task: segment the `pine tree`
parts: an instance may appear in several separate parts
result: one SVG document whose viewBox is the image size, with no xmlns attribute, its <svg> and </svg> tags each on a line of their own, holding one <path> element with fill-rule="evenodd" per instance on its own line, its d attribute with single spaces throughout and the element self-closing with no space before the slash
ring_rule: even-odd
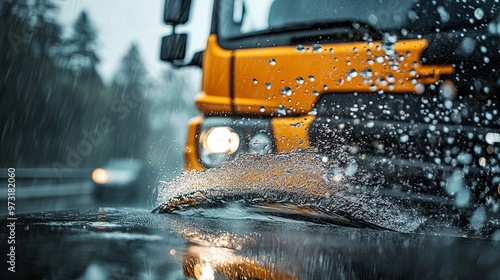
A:
<svg viewBox="0 0 500 280">
<path fill-rule="evenodd" d="M 91 74 L 95 75 L 95 69 L 100 60 L 97 54 L 96 47 L 97 49 L 97 34 L 86 12 L 82 11 L 73 26 L 73 34 L 67 42 L 67 51 L 68 68 L 74 71 L 74 73 L 78 75 L 87 74 Z"/>
<path fill-rule="evenodd" d="M 115 149 L 115 155 L 118 157 L 129 157 L 144 158 L 144 148 L 149 132 L 148 117 L 149 105 L 145 97 L 150 83 L 149 78 L 137 45 L 133 42 L 127 52 L 122 59 L 117 72 L 114 77 L 111 89 L 113 96 L 111 111 L 115 113 L 116 129 L 114 145 Z"/>
</svg>

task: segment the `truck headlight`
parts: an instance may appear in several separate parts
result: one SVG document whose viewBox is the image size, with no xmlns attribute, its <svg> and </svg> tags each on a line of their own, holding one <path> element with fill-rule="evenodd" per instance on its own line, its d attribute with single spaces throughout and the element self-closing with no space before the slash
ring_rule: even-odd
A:
<svg viewBox="0 0 500 280">
<path fill-rule="evenodd" d="M 269 119 L 255 119 L 251 118 L 245 119 L 235 119 L 224 117 L 206 117 L 200 126 L 199 132 L 197 153 L 201 163 L 204 167 L 211 168 L 215 167 L 232 158 L 239 153 L 256 153 L 263 154 L 272 152 L 274 148 Z"/>
<path fill-rule="evenodd" d="M 240 140 L 238 134 L 234 132 L 228 127 L 216 127 L 210 129 L 202 139 L 202 144 L 205 151 L 212 153 L 222 153 L 233 154 L 239 148 Z"/>
<path fill-rule="evenodd" d="M 200 158 L 203 164 L 209 167 L 215 167 L 219 165 L 223 162 L 229 159 L 229 157 L 237 151 L 240 145 L 240 138 L 238 134 L 234 132 L 231 128 L 225 126 L 221 127 L 216 127 L 210 128 L 207 132 L 203 132 L 200 136 L 200 141 L 201 151 Z"/>
</svg>

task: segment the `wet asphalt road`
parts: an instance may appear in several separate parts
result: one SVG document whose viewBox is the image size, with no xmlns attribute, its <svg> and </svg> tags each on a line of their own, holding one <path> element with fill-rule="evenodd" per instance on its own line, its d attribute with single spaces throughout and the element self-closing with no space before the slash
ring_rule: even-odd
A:
<svg viewBox="0 0 500 280">
<path fill-rule="evenodd" d="M 235 275 L 265 279 L 500 279 L 500 241 L 420 234 L 408 234 L 379 230 L 349 228 L 269 217 L 265 219 L 241 218 L 212 218 L 171 214 L 154 214 L 147 210 L 101 208 L 96 210 L 56 212 L 20 215 L 15 222 L 15 273 L 8 271 L 9 264 L 5 258 L 10 249 L 7 241 L 11 230 L 5 225 L 7 217 L 2 217 L 0 252 L 3 257 L 1 279 L 184 279 L 188 276 L 211 277 Z"/>
</svg>

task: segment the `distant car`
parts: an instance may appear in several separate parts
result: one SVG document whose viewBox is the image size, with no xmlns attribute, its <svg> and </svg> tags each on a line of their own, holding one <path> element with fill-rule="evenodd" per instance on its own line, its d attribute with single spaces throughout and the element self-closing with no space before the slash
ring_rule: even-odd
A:
<svg viewBox="0 0 500 280">
<path fill-rule="evenodd" d="M 147 196 L 147 183 L 144 163 L 140 159 L 126 158 L 116 158 L 111 160 L 103 166 L 92 171 L 92 180 L 95 186 L 94 191 L 94 196 L 97 201 L 101 201 L 132 202 L 137 201 Z"/>
</svg>

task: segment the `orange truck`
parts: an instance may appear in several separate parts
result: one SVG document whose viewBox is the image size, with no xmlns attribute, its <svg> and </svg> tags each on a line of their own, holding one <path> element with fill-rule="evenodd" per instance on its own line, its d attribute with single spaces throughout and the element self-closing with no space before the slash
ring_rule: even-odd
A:
<svg viewBox="0 0 500 280">
<path fill-rule="evenodd" d="M 184 62 L 188 35 L 175 33 L 175 26 L 188 22 L 192 3 L 186 0 L 166 0 L 164 21 L 173 27 L 173 34 L 162 38 L 161 58 L 179 67 L 190 65 L 202 67 L 203 71 L 201 91 L 195 99 L 200 116 L 190 120 L 185 151 L 186 169 L 204 169 L 216 167 L 242 153 L 284 153 L 296 151 L 312 150 L 327 157 L 334 157 L 338 151 L 349 153 L 358 164 L 384 177 L 391 189 L 399 191 L 404 197 L 414 196 L 423 201 L 432 201 L 438 193 L 441 203 L 451 203 L 455 207 L 481 206 L 498 214 L 500 206 L 500 130 L 499 103 L 500 69 L 499 38 L 500 30 L 498 1 L 448 1 L 390 0 L 348 1 L 320 0 L 214 0 L 210 34 L 204 51 L 195 54 L 189 63 Z"/>
</svg>

